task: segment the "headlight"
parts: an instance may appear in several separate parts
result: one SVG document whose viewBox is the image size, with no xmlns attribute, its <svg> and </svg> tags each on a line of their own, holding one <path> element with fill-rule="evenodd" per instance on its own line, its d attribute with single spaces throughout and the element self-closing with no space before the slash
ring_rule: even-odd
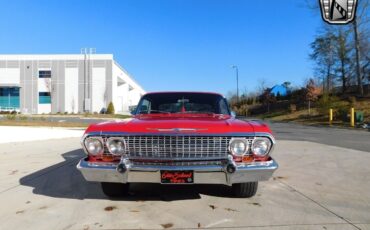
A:
<svg viewBox="0 0 370 230">
<path fill-rule="evenodd" d="M 230 141 L 229 146 L 229 150 L 233 155 L 238 156 L 242 156 L 248 152 L 248 148 L 249 148 L 247 139 L 241 138 L 232 138 Z"/>
<path fill-rule="evenodd" d="M 86 149 L 89 154 L 95 155 L 102 154 L 104 149 L 102 140 L 100 138 L 92 137 L 90 138 L 86 138 L 84 142 Z"/>
<path fill-rule="evenodd" d="M 106 143 L 106 145 L 109 151 L 112 155 L 122 155 L 125 151 L 125 143 L 122 139 L 114 138 L 109 138 Z"/>
<path fill-rule="evenodd" d="M 271 141 L 269 138 L 263 137 L 259 137 L 255 138 L 252 144 L 252 152 L 257 156 L 264 156 L 268 154 L 270 149 L 272 145 Z"/>
</svg>

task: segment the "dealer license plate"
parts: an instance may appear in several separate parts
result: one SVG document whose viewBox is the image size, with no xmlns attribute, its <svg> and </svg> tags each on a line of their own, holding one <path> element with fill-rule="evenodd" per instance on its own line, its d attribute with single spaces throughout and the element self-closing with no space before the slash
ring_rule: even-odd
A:
<svg viewBox="0 0 370 230">
<path fill-rule="evenodd" d="M 193 171 L 188 170 L 186 171 L 174 171 L 164 170 L 162 171 L 161 172 L 161 183 L 166 184 L 186 184 L 193 183 L 194 179 Z"/>
</svg>

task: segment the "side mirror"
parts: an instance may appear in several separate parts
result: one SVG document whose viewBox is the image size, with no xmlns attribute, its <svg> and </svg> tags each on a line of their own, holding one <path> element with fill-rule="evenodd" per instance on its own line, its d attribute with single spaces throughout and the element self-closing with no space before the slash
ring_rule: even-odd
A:
<svg viewBox="0 0 370 230">
<path fill-rule="evenodd" d="M 136 105 L 134 106 L 129 106 L 129 110 L 131 115 L 135 115 L 136 114 L 136 110 L 137 106 Z"/>
<path fill-rule="evenodd" d="M 236 116 L 236 115 L 235 111 L 231 111 L 231 117 L 235 118 Z"/>
</svg>

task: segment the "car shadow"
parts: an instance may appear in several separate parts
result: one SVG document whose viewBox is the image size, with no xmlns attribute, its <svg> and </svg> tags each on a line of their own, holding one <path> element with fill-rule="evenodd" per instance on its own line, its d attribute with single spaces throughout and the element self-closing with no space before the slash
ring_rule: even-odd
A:
<svg viewBox="0 0 370 230">
<path fill-rule="evenodd" d="M 77 170 L 76 166 L 79 160 L 85 156 L 84 152 L 80 148 L 63 154 L 64 161 L 54 165 L 39 170 L 23 177 L 19 181 L 21 185 L 33 188 L 33 193 L 35 194 L 58 198 L 75 199 L 111 199 L 104 195 L 98 182 L 89 182 L 85 180 L 81 173 Z M 194 199 L 200 199 L 202 194 L 207 195 L 221 197 L 232 197 L 229 186 L 219 185 L 167 185 L 144 183 L 131 184 L 129 195 L 124 197 L 116 198 L 114 200 L 137 201 L 150 201 L 148 200 L 168 201 Z"/>
</svg>

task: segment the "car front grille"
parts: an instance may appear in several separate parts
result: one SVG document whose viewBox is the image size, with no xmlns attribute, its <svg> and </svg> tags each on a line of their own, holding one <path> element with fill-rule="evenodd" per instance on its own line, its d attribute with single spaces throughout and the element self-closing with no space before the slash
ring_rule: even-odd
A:
<svg viewBox="0 0 370 230">
<path fill-rule="evenodd" d="M 228 144 L 232 137 L 226 136 L 124 136 L 127 151 L 126 153 L 130 159 L 145 159 L 178 160 L 203 160 L 226 159 L 228 155 Z M 252 140 L 251 138 L 249 142 L 251 144 Z"/>
</svg>

